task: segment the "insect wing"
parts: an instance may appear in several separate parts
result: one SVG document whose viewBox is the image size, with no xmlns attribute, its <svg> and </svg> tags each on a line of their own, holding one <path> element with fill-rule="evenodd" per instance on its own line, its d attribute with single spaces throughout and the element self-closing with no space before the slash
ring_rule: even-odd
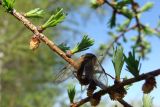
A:
<svg viewBox="0 0 160 107">
<path fill-rule="evenodd" d="M 57 74 L 55 78 L 54 83 L 60 83 L 66 80 L 72 76 L 73 76 L 73 74 L 75 70 L 71 65 L 68 65 L 66 66 Z"/>
<path fill-rule="evenodd" d="M 108 78 L 106 73 L 104 69 L 101 64 L 100 64 L 98 60 L 97 60 L 94 66 L 94 72 L 95 72 L 93 77 L 94 79 L 94 80 L 99 87 L 103 89 L 107 87 L 108 85 Z"/>
</svg>

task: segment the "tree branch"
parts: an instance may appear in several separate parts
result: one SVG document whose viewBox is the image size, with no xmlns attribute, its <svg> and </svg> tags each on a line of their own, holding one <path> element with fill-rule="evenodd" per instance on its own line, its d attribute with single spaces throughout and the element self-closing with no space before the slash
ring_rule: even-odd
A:
<svg viewBox="0 0 160 107">
<path fill-rule="evenodd" d="M 75 68 L 77 69 L 78 67 L 77 63 L 72 59 L 66 56 L 66 54 L 60 49 L 58 47 L 55 43 L 50 40 L 43 34 L 39 32 L 36 26 L 31 23 L 31 22 L 18 12 L 14 9 L 13 8 L 13 12 L 11 14 L 15 17 L 20 21 L 30 30 L 37 36 L 47 45 L 55 52 L 70 64 Z"/>
<path fill-rule="evenodd" d="M 148 78 L 148 76 L 153 76 L 154 77 L 160 75 L 160 69 L 158 69 L 144 74 L 142 74 L 137 77 L 129 79 L 123 81 L 118 84 L 115 84 L 107 88 L 105 89 L 107 90 L 101 90 L 93 94 L 93 95 L 96 94 L 103 96 L 105 94 L 109 92 L 114 88 L 118 88 L 123 86 L 131 84 L 139 81 L 144 80 Z M 90 100 L 90 97 L 87 97 L 81 100 L 82 101 L 77 102 L 75 107 L 78 107 L 82 105 Z"/>
</svg>

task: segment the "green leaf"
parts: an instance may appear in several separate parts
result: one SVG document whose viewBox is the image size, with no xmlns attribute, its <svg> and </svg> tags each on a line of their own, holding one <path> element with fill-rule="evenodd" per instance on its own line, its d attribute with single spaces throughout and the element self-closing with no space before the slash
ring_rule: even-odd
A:
<svg viewBox="0 0 160 107">
<path fill-rule="evenodd" d="M 149 96 L 151 95 L 145 94 L 143 96 L 143 107 L 153 107 L 153 97 Z"/>
<path fill-rule="evenodd" d="M 145 4 L 140 10 L 142 12 L 148 11 L 148 10 L 152 8 L 154 4 L 151 2 L 149 2 Z"/>
<path fill-rule="evenodd" d="M 95 1 L 97 0 L 91 0 L 91 7 L 95 9 L 99 7 L 100 5 Z"/>
<path fill-rule="evenodd" d="M 59 44 L 58 46 L 62 51 L 67 52 L 65 51 L 70 50 L 70 47 L 67 46 L 67 44 L 63 43 Z"/>
<path fill-rule="evenodd" d="M 131 10 L 126 7 L 124 7 L 121 9 L 121 13 L 126 17 L 129 19 L 132 19 L 133 15 L 134 16 L 132 12 L 133 11 L 129 11 Z"/>
<path fill-rule="evenodd" d="M 74 87 L 70 87 L 67 89 L 68 95 L 69 98 L 71 103 L 73 103 L 76 91 L 75 86 Z"/>
<path fill-rule="evenodd" d="M 145 34 L 149 35 L 153 35 L 157 33 L 155 30 L 148 26 L 143 26 L 143 30 Z"/>
<path fill-rule="evenodd" d="M 137 42 L 137 35 L 136 35 L 132 37 L 131 36 L 130 40 L 135 42 L 136 40 Z"/>
<path fill-rule="evenodd" d="M 42 29 L 45 29 L 49 27 L 53 27 L 60 23 L 65 19 L 66 15 L 63 11 L 63 8 L 59 9 L 57 9 L 55 13 L 50 17 L 46 23 L 42 25 Z"/>
<path fill-rule="evenodd" d="M 108 32 L 109 36 L 110 36 L 114 39 L 116 39 L 118 36 L 112 32 Z"/>
<path fill-rule="evenodd" d="M 120 46 L 117 48 L 116 49 L 113 54 L 112 61 L 112 62 L 114 66 L 116 76 L 116 80 L 117 78 L 119 81 L 121 72 L 124 62 L 123 50 L 122 46 Z"/>
<path fill-rule="evenodd" d="M 137 77 L 139 75 L 140 69 L 140 58 L 137 60 L 135 57 L 135 53 L 134 48 L 132 52 L 133 53 L 129 52 L 129 56 L 127 58 L 124 54 L 124 61 L 125 61 L 127 65 L 126 64 L 127 70 L 128 71 L 134 76 Z"/>
<path fill-rule="evenodd" d="M 126 19 L 123 23 L 118 26 L 117 30 L 118 32 L 122 32 L 126 30 L 126 27 L 130 24 L 131 20 L 130 19 Z"/>
<path fill-rule="evenodd" d="M 72 54 L 83 51 L 88 49 L 90 49 L 88 48 L 94 44 L 94 40 L 90 38 L 86 35 L 84 35 L 80 43 L 77 43 L 77 44 L 71 51 Z"/>
<path fill-rule="evenodd" d="M 12 12 L 13 11 L 13 7 L 15 0 L 2 0 L 2 5 L 5 9 L 6 7 L 7 12 Z"/>
<path fill-rule="evenodd" d="M 30 17 L 35 18 L 42 18 L 43 16 L 44 11 L 39 8 L 34 8 L 36 9 L 31 10 L 23 15 L 26 17 L 32 18 Z"/>
<path fill-rule="evenodd" d="M 102 0 L 91 0 L 91 7 L 95 9 L 104 4 L 104 1 Z"/>
<path fill-rule="evenodd" d="M 132 0 L 123 0 L 121 1 L 116 4 L 116 8 L 121 9 L 122 7 L 127 5 L 131 3 Z"/>
<path fill-rule="evenodd" d="M 113 28 L 116 24 L 116 12 L 115 11 L 112 13 L 112 17 L 110 19 L 108 23 L 109 23 L 110 28 Z"/>
<path fill-rule="evenodd" d="M 123 38 L 123 42 L 126 43 L 127 43 L 128 40 L 127 39 L 124 35 L 122 38 Z"/>
</svg>

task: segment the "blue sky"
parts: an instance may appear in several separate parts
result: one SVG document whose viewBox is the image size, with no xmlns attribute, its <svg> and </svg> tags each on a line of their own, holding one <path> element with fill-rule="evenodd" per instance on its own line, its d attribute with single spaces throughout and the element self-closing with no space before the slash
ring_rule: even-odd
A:
<svg viewBox="0 0 160 107">
<path fill-rule="evenodd" d="M 95 18 L 96 16 L 94 13 L 87 22 L 88 24 L 80 26 L 76 29 L 78 29 L 86 34 L 88 34 L 91 38 L 95 39 L 95 45 L 89 50 L 86 52 L 91 52 L 97 48 L 96 46 L 97 46 L 102 43 L 106 43 L 109 39 L 110 40 L 107 34 L 107 31 L 109 31 L 107 24 L 108 18 L 109 18 L 111 14 L 109 13 L 107 13 L 106 18 L 99 19 Z M 141 60 L 142 65 L 141 69 L 141 73 L 143 73 L 155 70 L 156 69 L 160 68 L 160 56 L 159 51 L 160 53 L 160 48 L 157 47 L 160 46 L 160 39 L 156 37 L 148 37 L 150 38 L 146 38 L 151 42 L 152 49 L 151 53 L 150 53 L 146 56 L 150 59 L 146 60 Z M 142 14 L 141 18 L 140 20 L 144 23 L 142 24 L 147 24 L 153 27 L 155 27 L 157 23 L 158 19 L 160 15 L 160 11 L 159 8 L 160 4 L 159 0 L 139 0 L 140 5 L 145 5 L 143 4 L 149 1 L 150 1 L 154 3 L 154 8 L 149 11 Z M 129 102 L 136 99 L 137 100 L 141 100 L 143 95 L 141 88 L 144 81 L 136 83 L 132 86 L 128 92 L 128 93 L 125 98 L 125 100 L 129 101 Z M 154 97 L 154 104 L 157 104 L 155 105 L 160 106 L 159 102 L 160 100 L 160 78 L 156 78 L 157 82 L 157 88 L 152 91 L 150 95 L 153 97 Z M 111 71 L 109 73 L 113 75 L 114 75 L 113 70 L 114 72 L 113 66 L 110 59 L 103 63 L 103 66 L 107 71 Z M 131 51 L 130 45 L 131 44 L 123 46 L 125 47 L 125 51 L 126 53 L 130 51 Z M 124 69 L 122 72 L 122 74 L 123 76 L 128 75 Z M 118 21 L 123 21 L 123 18 L 119 18 Z M 134 33 L 132 32 L 128 34 L 134 36 Z M 78 19 L 80 22 L 84 20 L 82 19 L 80 20 Z M 130 75 L 129 75 L 130 77 L 132 76 Z M 85 8 L 84 11 L 85 13 Z M 125 69 L 125 66 L 124 67 Z"/>
<path fill-rule="evenodd" d="M 97 15 L 101 15 L 94 12 L 97 10 L 93 11 L 90 12 L 92 12 L 90 17 L 89 20 L 84 19 L 79 17 L 78 15 L 76 16 L 74 12 L 68 14 L 68 17 L 72 17 L 76 18 L 77 22 L 81 24 L 79 26 L 75 26 L 70 24 L 71 28 L 77 29 L 81 32 L 82 36 L 84 34 L 90 35 L 88 36 L 96 40 L 94 46 L 88 50 L 84 52 L 80 53 L 83 54 L 87 52 L 92 52 L 96 51 L 96 50 L 100 44 L 105 43 L 106 43 L 111 40 L 108 35 L 107 32 L 111 29 L 108 29 L 108 25 L 107 24 L 108 20 L 111 16 L 111 9 L 105 6 L 103 7 L 106 9 L 106 13 L 103 17 L 99 18 L 97 18 Z M 150 41 L 152 49 L 151 53 L 150 53 L 147 55 L 148 59 L 146 60 L 141 60 L 142 67 L 141 68 L 141 74 L 144 73 L 160 68 L 160 56 L 159 51 L 160 53 L 160 48 L 157 47 L 160 46 L 160 39 L 156 37 L 148 37 L 147 40 Z M 157 24 L 160 14 L 160 12 L 159 8 L 160 4 L 159 0 L 139 0 L 140 6 L 143 6 L 146 2 L 150 2 L 149 1 L 154 3 L 154 8 L 143 14 L 142 15 L 140 19 L 142 23 L 146 25 L 147 24 L 153 27 L 154 28 Z M 128 93 L 125 98 L 126 101 L 130 102 L 135 100 L 138 101 L 142 100 L 142 98 L 143 94 L 141 89 L 144 82 L 145 81 L 140 81 L 142 82 L 135 83 L 128 91 Z M 150 95 L 153 97 L 154 97 L 154 103 L 156 106 L 160 106 L 159 102 L 160 100 L 160 78 L 156 78 L 157 82 L 157 88 L 152 91 Z M 114 69 L 110 58 L 103 63 L 103 66 L 108 73 L 114 76 Z M 130 45 L 131 47 L 131 43 L 127 44 L 125 44 L 123 43 L 125 53 L 127 54 L 131 50 Z M 125 69 L 125 65 L 123 68 L 122 74 L 122 78 L 123 77 L 127 75 L 128 77 L 132 77 L 132 75 L 128 73 Z M 81 39 L 83 37 L 79 36 L 76 36 L 76 38 L 74 40 L 75 43 Z M 124 20 L 124 18 L 120 17 L 118 17 L 118 22 L 123 22 Z M 126 35 L 136 36 L 135 35 L 136 33 L 135 32 L 131 32 Z M 87 8 L 82 8 L 81 12 L 85 14 L 86 9 L 89 9 Z M 73 43 L 73 42 L 67 39 L 69 42 Z M 62 23 L 65 24 L 65 23 L 66 22 Z M 68 37 L 69 36 L 65 37 L 68 38 Z M 78 86 L 80 89 L 79 85 Z"/>
</svg>

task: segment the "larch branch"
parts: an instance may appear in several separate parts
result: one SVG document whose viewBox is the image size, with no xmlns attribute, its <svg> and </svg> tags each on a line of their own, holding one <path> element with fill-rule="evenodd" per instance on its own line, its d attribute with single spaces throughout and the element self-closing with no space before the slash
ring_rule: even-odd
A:
<svg viewBox="0 0 160 107">
<path fill-rule="evenodd" d="M 77 63 L 72 59 L 66 56 L 66 54 L 53 42 L 47 38 L 44 34 L 39 32 L 36 26 L 34 25 L 26 18 L 14 9 L 12 13 L 10 13 L 20 21 L 30 30 L 37 36 L 47 45 L 55 52 L 65 60 L 71 65 L 75 68 L 77 69 L 78 67 Z"/>
<path fill-rule="evenodd" d="M 113 85 L 107 88 L 105 89 L 107 90 L 101 90 L 93 94 L 93 95 L 96 94 L 103 96 L 104 95 L 109 92 L 114 88 L 116 88 L 114 87 L 118 88 L 122 86 L 128 85 L 139 81 L 147 79 L 149 76 L 153 76 L 154 77 L 160 75 L 160 69 L 158 69 L 144 74 L 142 74 L 137 77 L 129 79 L 123 81 L 118 84 Z M 76 107 L 78 107 L 82 105 L 87 102 L 89 102 L 90 98 L 91 97 L 87 97 L 85 98 L 80 101 L 76 103 Z"/>
</svg>

